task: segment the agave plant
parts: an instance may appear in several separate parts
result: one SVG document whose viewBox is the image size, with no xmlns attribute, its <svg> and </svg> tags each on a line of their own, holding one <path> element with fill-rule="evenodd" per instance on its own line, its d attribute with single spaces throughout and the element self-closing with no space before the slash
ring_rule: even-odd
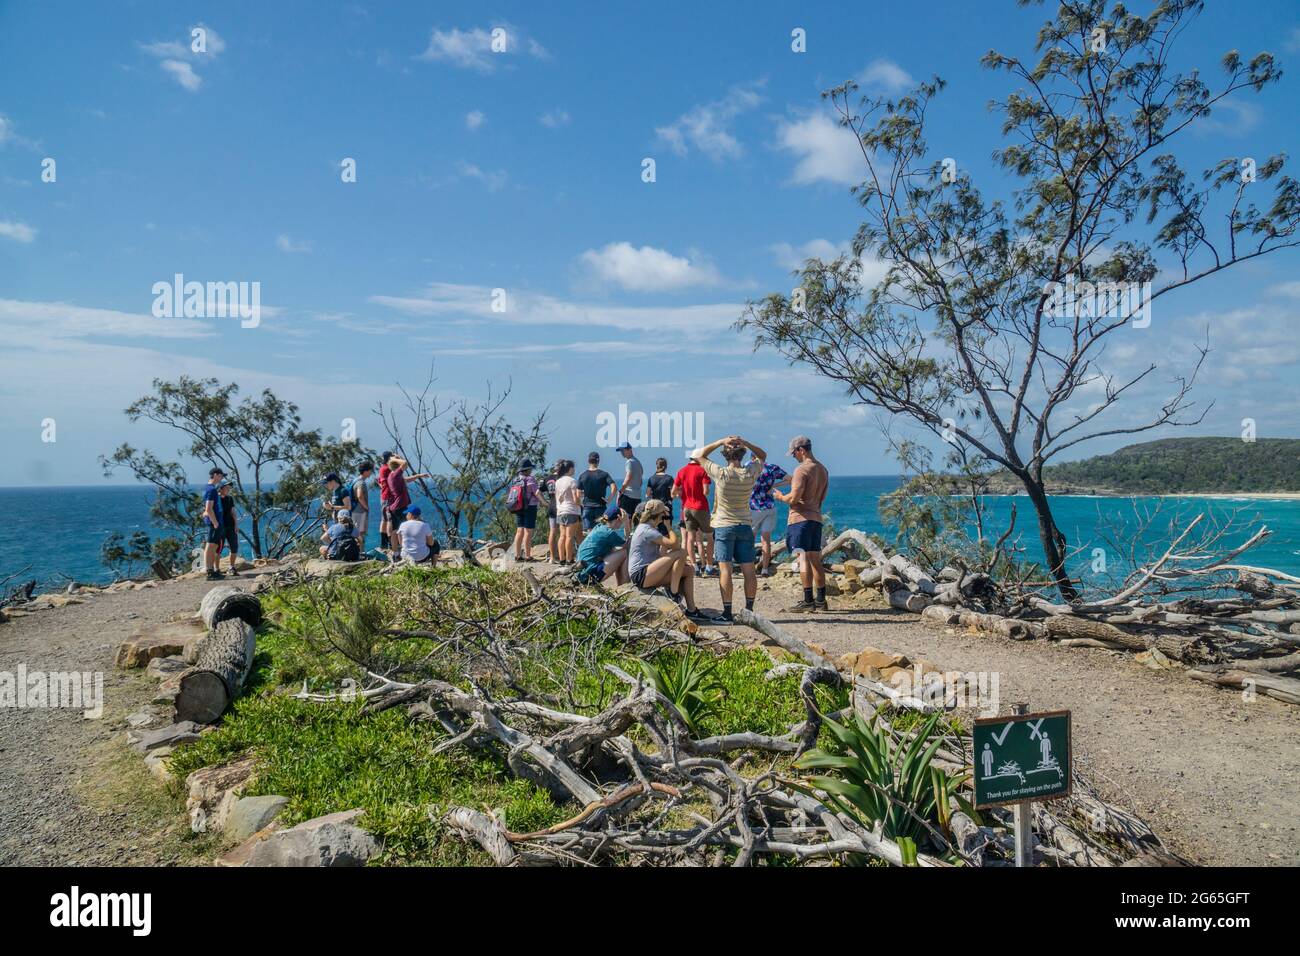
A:
<svg viewBox="0 0 1300 956">
<path fill-rule="evenodd" d="M 681 652 L 662 652 L 654 662 L 642 660 L 638 662 L 646 678 L 658 692 L 670 701 L 683 719 L 692 736 L 700 736 L 702 722 L 718 714 L 718 705 L 723 689 L 715 674 L 717 662 L 707 654 L 696 650 Z"/>
<path fill-rule="evenodd" d="M 912 740 L 896 744 L 889 732 L 880 726 L 879 713 L 865 721 L 859 713 L 843 724 L 827 719 L 824 726 L 834 740 L 830 747 L 811 750 L 794 763 L 798 769 L 831 771 L 831 775 L 817 775 L 806 778 L 809 786 L 825 792 L 831 805 L 869 828 L 880 824 L 883 835 L 897 841 L 914 860 L 916 844 L 928 834 L 926 822 L 948 830 L 950 797 L 965 811 L 975 817 L 973 807 L 956 793 L 967 777 L 949 774 L 931 763 L 943 737 L 934 733 L 942 714 L 934 713 L 917 727 Z"/>
</svg>

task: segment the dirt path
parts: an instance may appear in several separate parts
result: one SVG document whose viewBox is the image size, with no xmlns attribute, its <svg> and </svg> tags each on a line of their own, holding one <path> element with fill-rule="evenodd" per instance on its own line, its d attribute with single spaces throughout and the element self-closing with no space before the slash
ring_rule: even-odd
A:
<svg viewBox="0 0 1300 956">
<path fill-rule="evenodd" d="M 811 618 L 780 611 L 799 598 L 797 585 L 774 578 L 762 582 L 756 609 L 799 637 L 821 644 L 833 657 L 870 646 L 932 661 L 944 669 L 998 673 L 1002 706 L 1025 700 L 1034 710 L 1072 709 L 1077 758 L 1102 796 L 1141 815 L 1174 850 L 1201 863 L 1227 865 L 1300 865 L 1300 708 L 1261 696 L 1247 704 L 1239 694 L 1194 682 L 1175 672 L 1156 672 L 1140 666 L 1126 653 L 1064 647 L 1044 641 L 1015 642 L 1002 637 L 966 633 L 922 623 L 917 615 L 868 606 L 854 598 L 830 599 L 832 613 Z M 701 581 L 701 605 L 717 604 L 716 585 Z"/>
<path fill-rule="evenodd" d="M 144 624 L 169 620 L 181 612 L 194 612 L 210 584 L 202 580 L 174 580 L 149 589 L 86 596 L 85 603 L 35 612 L 0 625 L 0 672 L 16 673 L 20 664 L 31 671 L 86 671 L 103 673 L 105 708 L 101 719 L 86 719 L 78 709 L 0 709 L 0 865 L 144 865 L 186 862 L 190 840 L 174 801 L 148 774 L 140 757 L 126 748 L 124 720 L 156 694 L 157 683 L 139 671 L 122 671 L 112 667 L 116 645 Z"/>
</svg>

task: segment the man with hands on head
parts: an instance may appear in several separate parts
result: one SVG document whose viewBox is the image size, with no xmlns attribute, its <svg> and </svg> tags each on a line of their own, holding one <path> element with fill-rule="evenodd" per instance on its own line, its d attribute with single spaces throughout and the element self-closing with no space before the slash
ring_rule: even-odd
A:
<svg viewBox="0 0 1300 956">
<path fill-rule="evenodd" d="M 732 606 L 733 591 L 732 564 L 739 564 L 744 578 L 745 604 L 747 610 L 752 610 L 757 590 L 753 529 L 749 507 L 750 494 L 767 458 L 763 449 L 737 435 L 730 435 L 695 450 L 692 455 L 715 485 L 715 507 L 711 521 L 715 536 L 714 543 L 715 557 L 720 570 L 719 578 L 724 620 L 733 621 Z M 709 455 L 720 447 L 726 465 L 720 465 L 710 460 Z M 753 454 L 748 465 L 742 464 L 747 451 Z"/>
</svg>

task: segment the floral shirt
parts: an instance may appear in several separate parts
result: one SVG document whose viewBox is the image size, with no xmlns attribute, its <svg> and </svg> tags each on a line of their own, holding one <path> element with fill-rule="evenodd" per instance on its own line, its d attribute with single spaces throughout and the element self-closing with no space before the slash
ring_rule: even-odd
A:
<svg viewBox="0 0 1300 956">
<path fill-rule="evenodd" d="M 776 504 L 772 492 L 774 486 L 781 481 L 788 477 L 788 473 L 778 465 L 769 463 L 764 468 L 760 475 L 756 478 L 750 495 L 749 504 L 750 510 L 761 511 L 775 508 Z"/>
</svg>

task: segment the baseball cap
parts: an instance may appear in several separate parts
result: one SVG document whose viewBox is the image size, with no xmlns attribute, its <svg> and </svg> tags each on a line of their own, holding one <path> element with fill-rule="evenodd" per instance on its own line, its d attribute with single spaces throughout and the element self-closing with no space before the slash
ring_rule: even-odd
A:
<svg viewBox="0 0 1300 956">
<path fill-rule="evenodd" d="M 603 516 L 608 520 L 613 520 L 619 516 L 620 508 L 617 502 L 611 502 L 606 509 Z"/>
<path fill-rule="evenodd" d="M 616 446 L 615 450 L 617 451 L 628 450 L 633 449 L 629 442 L 625 441 Z"/>
<path fill-rule="evenodd" d="M 351 519 L 351 514 L 350 510 L 346 509 L 341 509 L 335 513 L 338 520 L 341 520 L 346 518 Z"/>
<path fill-rule="evenodd" d="M 218 475 L 225 476 L 225 473 L 223 469 L 219 467 L 212 467 L 209 472 L 209 476 L 210 478 Z"/>
<path fill-rule="evenodd" d="M 410 517 L 415 518 L 421 516 L 421 509 L 417 506 L 412 506 L 406 509 L 405 514 Z"/>
<path fill-rule="evenodd" d="M 793 455 L 794 451 L 800 448 L 806 448 L 810 449 L 812 443 L 810 437 L 803 435 L 799 435 L 791 439 L 788 447 L 787 454 Z"/>
<path fill-rule="evenodd" d="M 331 481 L 341 483 L 341 480 L 337 474 L 331 472 L 325 476 L 321 479 L 322 483 L 327 483 Z"/>
</svg>

